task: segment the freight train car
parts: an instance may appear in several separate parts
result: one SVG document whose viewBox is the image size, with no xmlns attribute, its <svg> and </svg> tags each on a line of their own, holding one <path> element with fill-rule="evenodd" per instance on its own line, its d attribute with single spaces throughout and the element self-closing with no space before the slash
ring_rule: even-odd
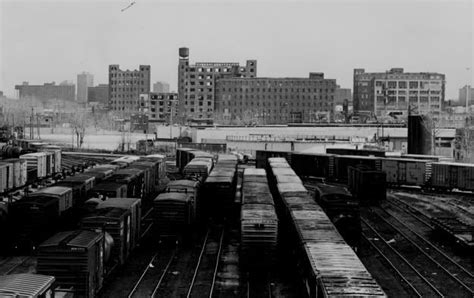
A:
<svg viewBox="0 0 474 298">
<path fill-rule="evenodd" d="M 50 276 L 37 274 L 25 273 L 20 274 L 4 275 L 0 276 L 0 297 L 57 297 L 59 296 L 54 296 L 55 292 L 55 276 Z"/>
<path fill-rule="evenodd" d="M 359 243 L 361 228 L 359 206 L 359 200 L 353 197 L 351 193 L 344 187 L 340 185 L 334 185 L 321 183 L 317 183 L 312 186 L 314 186 L 315 194 L 314 199 L 325 212 L 337 229 L 347 243 L 353 247 L 357 247 Z"/>
<path fill-rule="evenodd" d="M 68 222 L 69 217 L 73 202 L 72 195 L 72 189 L 66 187 L 55 186 L 42 189 L 26 197 L 11 204 L 9 210 L 9 215 L 10 225 L 14 231 L 14 238 L 12 242 L 15 249 L 27 250 L 32 248 L 51 235 L 60 228 L 62 227 L 61 222 Z"/>
<path fill-rule="evenodd" d="M 189 180 L 175 180 L 169 182 L 164 192 L 156 197 L 153 204 L 153 217 L 155 225 L 155 232 L 161 237 L 169 237 L 180 239 L 183 235 L 186 239 L 196 227 L 198 215 L 199 195 L 200 182 Z"/>
<path fill-rule="evenodd" d="M 275 260 L 278 236 L 278 220 L 275 209 L 272 195 L 267 180 L 265 170 L 245 169 L 243 175 L 242 189 L 241 226 L 241 241 L 240 252 L 242 265 L 253 269 L 257 266 L 266 265 L 265 267 L 273 265 Z"/>
<path fill-rule="evenodd" d="M 328 154 L 315 154 L 297 153 L 293 153 L 291 157 L 291 164 L 296 173 L 300 176 L 307 177 L 311 176 L 316 177 L 323 177 L 328 178 L 333 177 L 334 173 L 333 172 L 334 155 Z"/>
<path fill-rule="evenodd" d="M 431 176 L 430 187 L 436 189 L 449 190 L 456 189 L 466 191 L 474 191 L 474 164 L 456 163 L 435 162 L 431 164 Z"/>
<path fill-rule="evenodd" d="M 110 237 L 98 232 L 83 230 L 59 232 L 41 244 L 38 249 L 37 268 L 37 273 L 51 275 L 55 276 L 57 286 L 72 289 L 77 296 L 84 297 L 96 297 L 103 285 L 105 274 L 104 264 L 109 256 L 113 241 Z"/>
<path fill-rule="evenodd" d="M 362 156 L 367 156 L 384 157 L 386 156 L 386 152 L 382 150 L 366 149 L 345 148 L 327 148 L 326 151 L 327 154 L 341 155 Z"/>
<path fill-rule="evenodd" d="M 266 151 L 258 150 L 256 153 L 256 167 L 259 168 L 264 168 L 264 169 L 268 168 L 268 159 L 274 157 L 281 157 L 286 159 L 291 166 L 291 152 L 281 151 Z"/>
<path fill-rule="evenodd" d="M 311 199 L 302 184 L 292 183 L 281 183 L 271 187 L 277 190 L 281 218 L 286 224 L 282 226 L 288 231 L 283 231 L 284 240 L 288 247 L 285 251 L 289 252 L 292 257 L 296 259 L 298 270 L 307 291 L 308 297 L 353 297 L 357 296 L 370 297 L 386 297 L 384 292 L 368 272 L 355 253 L 344 241 L 322 209 Z M 278 176 L 272 168 L 269 176 Z"/>
<path fill-rule="evenodd" d="M 431 172 L 431 162 L 424 160 L 419 160 L 403 158 L 398 159 L 396 158 L 389 158 L 385 159 L 380 159 L 381 167 L 381 171 L 386 174 L 386 182 L 390 185 L 398 186 L 403 185 L 424 186 L 429 180 Z"/>
</svg>

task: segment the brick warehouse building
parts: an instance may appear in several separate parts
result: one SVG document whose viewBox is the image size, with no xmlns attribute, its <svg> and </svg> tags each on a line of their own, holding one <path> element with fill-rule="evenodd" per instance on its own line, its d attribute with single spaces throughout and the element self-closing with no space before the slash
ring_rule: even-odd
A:
<svg viewBox="0 0 474 298">
<path fill-rule="evenodd" d="M 366 73 L 364 69 L 354 69 L 353 101 L 354 111 L 367 111 L 375 113 L 378 116 L 387 116 L 389 113 L 408 114 L 408 104 L 413 112 L 423 114 L 431 114 L 435 116 L 440 114 L 445 97 L 445 75 L 443 74 L 429 72 L 425 73 L 405 73 L 403 68 L 393 68 L 383 73 Z"/>
<path fill-rule="evenodd" d="M 215 90 L 216 80 L 220 78 L 228 78 L 237 77 L 252 78 L 257 76 L 257 60 L 247 60 L 245 66 L 240 66 L 239 63 L 198 62 L 194 64 L 190 64 L 189 59 L 189 48 L 179 48 L 178 79 L 179 117 L 181 122 L 196 121 L 201 121 L 213 118 L 215 106 Z"/>
<path fill-rule="evenodd" d="M 118 65 L 109 65 L 109 105 L 111 110 L 119 112 L 124 116 L 128 116 L 133 113 L 137 113 L 139 110 L 139 106 L 140 94 L 142 94 L 150 92 L 150 65 L 139 65 L 139 70 L 121 70 Z"/>
<path fill-rule="evenodd" d="M 151 92 L 149 93 L 140 95 L 140 112 L 141 112 L 147 115 L 150 122 L 163 122 L 170 123 L 175 122 L 178 116 L 178 93 L 159 93 Z"/>
<path fill-rule="evenodd" d="M 241 121 L 260 124 L 301 123 L 306 123 L 332 120 L 334 109 L 334 100 L 336 85 L 336 79 L 325 79 L 323 73 L 310 73 L 309 78 L 219 78 L 216 83 L 216 95 L 215 104 L 216 120 L 226 123 Z"/>
</svg>

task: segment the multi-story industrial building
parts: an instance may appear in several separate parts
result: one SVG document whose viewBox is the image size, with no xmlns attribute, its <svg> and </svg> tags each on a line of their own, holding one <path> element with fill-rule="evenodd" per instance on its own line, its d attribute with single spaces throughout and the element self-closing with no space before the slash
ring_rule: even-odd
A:
<svg viewBox="0 0 474 298">
<path fill-rule="evenodd" d="M 333 115 L 336 84 L 336 79 L 324 79 L 324 73 L 310 73 L 309 78 L 219 78 L 216 83 L 216 98 L 215 103 L 216 121 L 227 123 L 238 122 L 265 124 L 273 124 L 293 122 L 294 123 L 311 122 L 330 121 Z"/>
<path fill-rule="evenodd" d="M 257 60 L 247 60 L 245 66 L 241 66 L 237 63 L 198 62 L 194 64 L 190 64 L 189 59 L 189 48 L 179 48 L 178 81 L 179 115 L 180 121 L 201 121 L 207 119 L 212 119 L 214 114 L 215 90 L 216 80 L 222 78 L 231 78 L 235 77 L 252 78 L 256 77 L 257 73 Z"/>
<path fill-rule="evenodd" d="M 158 93 L 169 93 L 170 87 L 170 85 L 168 83 L 160 81 L 159 81 L 153 84 L 153 92 Z"/>
<path fill-rule="evenodd" d="M 87 103 L 88 101 L 88 88 L 94 86 L 93 79 L 93 75 L 89 73 L 85 72 L 82 73 L 77 75 L 77 101 L 80 103 Z"/>
<path fill-rule="evenodd" d="M 88 102 L 97 102 L 104 105 L 108 105 L 109 97 L 109 85 L 107 84 L 99 84 L 98 86 L 92 87 L 88 87 Z"/>
<path fill-rule="evenodd" d="M 407 115 L 409 108 L 412 113 L 438 115 L 441 111 L 445 96 L 445 74 L 428 72 L 414 73 L 405 73 L 403 68 L 393 68 L 383 73 L 366 73 L 364 69 L 354 69 L 353 84 L 353 103 L 355 112 L 370 112 L 374 113 L 378 116 L 386 116 L 392 114 L 400 114 Z"/>
<path fill-rule="evenodd" d="M 138 70 L 121 70 L 118 65 L 109 65 L 109 104 L 111 109 L 120 113 L 124 116 L 128 116 L 139 111 L 139 106 L 140 94 L 142 94 L 150 92 L 150 65 L 140 65 Z"/>
<path fill-rule="evenodd" d="M 465 85 L 465 86 L 459 89 L 459 95 L 458 99 L 459 105 L 466 107 L 466 98 L 469 97 L 468 107 L 469 106 L 474 105 L 474 88 L 473 88 L 469 85 Z"/>
<path fill-rule="evenodd" d="M 71 101 L 75 100 L 75 84 L 64 84 L 56 85 L 55 82 L 50 83 L 46 83 L 43 85 L 31 85 L 27 82 L 23 82 L 23 85 L 16 85 L 15 88 L 19 92 L 18 97 L 21 99 L 37 99 L 43 101 L 43 102 L 52 99 L 58 99 Z"/>
<path fill-rule="evenodd" d="M 178 114 L 178 93 L 161 93 L 149 92 L 151 93 L 141 94 L 140 97 L 140 110 L 143 114 L 148 115 L 149 122 L 161 122 L 172 123 L 177 120 Z"/>
</svg>

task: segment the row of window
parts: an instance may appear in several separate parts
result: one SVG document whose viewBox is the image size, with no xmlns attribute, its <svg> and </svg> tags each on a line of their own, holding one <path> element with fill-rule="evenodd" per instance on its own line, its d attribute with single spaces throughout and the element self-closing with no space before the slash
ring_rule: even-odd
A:
<svg viewBox="0 0 474 298">
<path fill-rule="evenodd" d="M 266 81 L 256 79 L 254 80 L 228 79 L 230 80 L 220 80 L 219 82 L 223 87 L 240 86 L 267 87 L 274 87 L 289 88 L 297 86 L 302 86 L 313 87 L 322 88 L 320 87 L 328 88 L 335 87 L 335 80 L 314 80 L 310 79 L 294 80 L 288 80 L 280 81 L 276 80 Z"/>
<path fill-rule="evenodd" d="M 230 102 L 225 101 L 221 103 L 224 106 L 238 106 L 236 105 L 244 106 L 242 105 L 249 106 L 259 106 L 261 105 L 265 107 L 266 106 L 289 106 L 291 107 L 296 106 L 296 107 L 303 106 L 301 107 L 310 106 L 334 106 L 334 103 L 326 102 L 315 102 L 307 103 L 291 102 L 287 103 L 279 102 L 262 102 L 264 103 L 256 102 L 234 102 L 236 101 Z M 215 104 L 219 105 L 219 102 Z"/>
<path fill-rule="evenodd" d="M 375 81 L 375 86 L 381 87 L 396 88 L 403 89 L 407 89 L 407 85 L 410 89 L 416 89 L 420 88 L 421 89 L 428 88 L 431 86 L 437 86 L 441 85 L 441 81 L 387 81 L 389 82 L 381 81 Z"/>
<path fill-rule="evenodd" d="M 298 93 L 301 92 L 306 93 L 304 92 L 311 93 L 334 93 L 336 89 L 326 89 L 318 88 L 320 89 L 314 88 L 315 89 L 307 88 L 278 88 L 280 89 L 274 88 L 261 88 L 263 89 L 257 88 L 226 88 L 222 88 L 222 92 L 226 92 L 226 91 L 230 92 L 234 91 L 235 92 L 269 92 L 280 93 L 284 92 L 286 93 L 290 92 L 294 93 L 294 92 Z"/>
<path fill-rule="evenodd" d="M 227 95 L 223 95 L 221 96 L 222 100 L 227 98 L 229 100 L 233 98 L 234 99 L 287 99 L 291 100 L 296 99 L 300 99 L 307 100 L 305 99 L 321 100 L 325 99 L 326 100 L 334 100 L 334 95 L 318 95 L 320 96 L 315 95 L 311 96 L 312 95 L 301 95 L 301 96 L 297 94 L 296 97 L 294 94 L 288 95 L 265 95 L 259 96 L 261 95 L 255 95 L 255 97 L 252 93 L 252 95 L 241 95 L 237 96 Z"/>
<path fill-rule="evenodd" d="M 187 106 L 189 102 L 190 107 L 191 106 L 194 106 L 195 104 L 195 102 L 193 101 L 187 102 L 189 101 L 185 101 L 185 105 Z M 203 106 L 205 104 L 201 101 L 199 101 L 198 104 L 199 106 Z M 207 104 L 207 106 L 212 106 L 212 102 L 208 101 Z"/>
<path fill-rule="evenodd" d="M 111 93 L 120 92 L 143 92 L 141 93 L 145 92 L 145 88 L 132 87 L 128 88 L 121 88 L 111 87 Z"/>
<path fill-rule="evenodd" d="M 115 73 L 111 72 L 110 74 L 109 72 L 109 77 L 112 78 L 136 78 L 140 77 L 143 78 L 145 77 L 144 73 L 137 72 L 133 72 L 127 73 L 121 72 Z"/>
<path fill-rule="evenodd" d="M 211 88 L 205 88 L 207 89 L 202 88 L 198 88 L 197 91 L 198 92 L 207 92 L 212 93 L 213 91 L 213 89 Z M 194 88 L 189 88 L 191 89 L 186 89 L 186 92 L 196 92 L 196 89 Z"/>
</svg>

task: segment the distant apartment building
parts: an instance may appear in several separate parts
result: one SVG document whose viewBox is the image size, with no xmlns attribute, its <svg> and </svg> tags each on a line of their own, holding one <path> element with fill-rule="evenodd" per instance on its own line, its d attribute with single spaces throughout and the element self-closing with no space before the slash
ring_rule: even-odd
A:
<svg viewBox="0 0 474 298">
<path fill-rule="evenodd" d="M 111 110 L 116 111 L 125 116 L 128 116 L 139 111 L 139 106 L 140 94 L 142 94 L 150 92 L 150 80 L 151 70 L 150 65 L 140 65 L 138 70 L 121 70 L 118 65 L 109 65 L 109 103 Z"/>
<path fill-rule="evenodd" d="M 88 92 L 87 99 L 88 97 L 88 102 L 96 102 L 100 103 L 104 105 L 108 105 L 109 97 L 109 85 L 107 84 L 99 84 L 98 86 L 90 87 L 88 87 Z"/>
<path fill-rule="evenodd" d="M 82 73 L 77 75 L 77 101 L 80 103 L 87 103 L 88 101 L 88 88 L 94 86 L 93 79 L 93 75 L 89 73 L 85 72 Z"/>
<path fill-rule="evenodd" d="M 75 85 L 67 83 L 61 83 L 60 85 L 56 85 L 55 82 L 49 83 L 44 83 L 44 85 L 31 85 L 27 82 L 23 82 L 23 85 L 16 85 L 15 88 L 18 92 L 18 97 L 21 99 L 37 99 L 43 101 L 43 102 L 52 99 L 58 99 L 71 101 L 75 101 Z"/>
<path fill-rule="evenodd" d="M 465 86 L 459 89 L 459 95 L 458 99 L 459 105 L 466 107 L 466 99 L 468 95 L 469 99 L 468 106 L 474 105 L 474 88 L 473 88 L 469 85 L 465 85 Z"/>
<path fill-rule="evenodd" d="M 179 48 L 178 81 L 179 115 L 182 121 L 190 121 L 197 120 L 212 119 L 214 114 L 215 94 L 215 87 L 217 79 L 226 78 L 254 78 L 257 74 L 257 60 L 247 60 L 245 66 L 240 66 L 239 63 L 227 62 L 198 62 L 194 64 L 190 64 L 189 59 L 189 48 Z"/>
<path fill-rule="evenodd" d="M 148 115 L 149 122 L 160 122 L 173 123 L 177 121 L 178 113 L 178 93 L 159 93 L 151 92 L 149 93 L 140 95 L 140 110 L 143 114 Z"/>
<path fill-rule="evenodd" d="M 153 84 L 153 92 L 158 93 L 169 93 L 170 89 L 170 85 L 168 83 L 160 81 L 159 81 Z"/>
<path fill-rule="evenodd" d="M 242 121 L 247 123 L 272 124 L 330 121 L 334 111 L 334 103 L 336 88 L 336 79 L 325 79 L 323 73 L 310 73 L 309 78 L 221 78 L 217 80 L 215 105 L 216 119 L 225 123 Z"/>
<path fill-rule="evenodd" d="M 431 72 L 405 73 L 403 68 L 393 68 L 388 71 L 375 73 L 366 73 L 364 69 L 354 69 L 353 84 L 353 103 L 355 112 L 372 112 L 379 116 L 385 116 L 391 113 L 402 114 L 407 114 L 409 105 L 412 113 L 439 115 L 441 111 L 445 96 L 445 75 Z"/>
</svg>

